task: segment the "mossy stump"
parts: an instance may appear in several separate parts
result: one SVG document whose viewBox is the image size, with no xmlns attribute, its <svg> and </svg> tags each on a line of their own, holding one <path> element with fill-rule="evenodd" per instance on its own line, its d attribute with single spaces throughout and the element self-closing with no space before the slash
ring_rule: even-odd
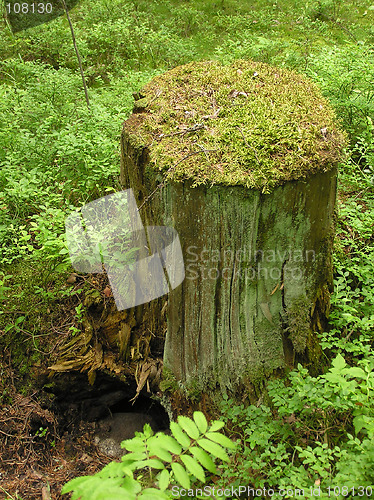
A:
<svg viewBox="0 0 374 500">
<path fill-rule="evenodd" d="M 121 177 L 124 188 L 133 188 L 144 225 L 170 225 L 178 231 L 183 251 L 186 276 L 182 284 L 167 297 L 167 332 L 163 363 L 183 385 L 204 390 L 219 385 L 222 390 L 249 383 L 257 385 L 274 373 L 280 373 L 300 360 L 312 367 L 317 365 L 320 353 L 316 332 L 325 329 L 332 286 L 332 264 L 333 218 L 336 193 L 336 170 L 345 137 L 336 125 L 332 110 L 311 81 L 293 72 L 250 61 L 237 61 L 231 65 L 208 62 L 191 63 L 174 69 L 154 79 L 137 95 L 133 113 L 124 124 L 121 141 L 122 154 Z"/>
</svg>

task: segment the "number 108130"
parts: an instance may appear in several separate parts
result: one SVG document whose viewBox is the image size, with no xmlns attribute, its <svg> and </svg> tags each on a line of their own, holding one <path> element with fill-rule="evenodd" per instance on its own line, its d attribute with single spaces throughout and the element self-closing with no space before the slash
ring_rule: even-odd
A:
<svg viewBox="0 0 374 500">
<path fill-rule="evenodd" d="M 350 495 L 367 498 L 372 498 L 373 488 L 370 486 L 365 487 L 363 486 L 350 487 L 346 486 L 340 487 L 338 486 L 332 487 L 328 486 L 327 489 L 329 497 L 337 497 L 341 496 L 346 497 Z"/>
<path fill-rule="evenodd" d="M 32 14 L 36 13 L 41 14 L 52 14 L 53 7 L 51 3 L 34 2 L 30 3 L 13 3 L 15 4 L 7 3 L 6 8 L 8 14 Z"/>
</svg>

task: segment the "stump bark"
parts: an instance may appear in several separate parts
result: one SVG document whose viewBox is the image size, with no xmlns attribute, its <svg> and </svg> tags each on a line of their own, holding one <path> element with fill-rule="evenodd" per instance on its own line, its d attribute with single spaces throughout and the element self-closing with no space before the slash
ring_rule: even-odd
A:
<svg viewBox="0 0 374 500">
<path fill-rule="evenodd" d="M 335 126 L 333 113 L 311 82 L 293 73 L 246 61 L 238 61 L 229 67 L 210 62 L 194 63 L 173 70 L 153 80 L 137 96 L 133 114 L 124 124 L 121 140 L 121 178 L 124 188 L 133 188 L 144 226 L 169 225 L 177 230 L 181 242 L 185 267 L 185 281 L 173 291 L 153 308 L 153 315 L 160 315 L 162 306 L 167 312 L 167 331 L 164 354 L 164 365 L 185 387 L 233 389 L 241 383 L 259 385 L 272 374 L 282 372 L 299 360 L 315 369 L 321 356 L 316 333 L 326 327 L 332 283 L 333 218 L 336 193 L 336 167 L 344 137 Z"/>
</svg>

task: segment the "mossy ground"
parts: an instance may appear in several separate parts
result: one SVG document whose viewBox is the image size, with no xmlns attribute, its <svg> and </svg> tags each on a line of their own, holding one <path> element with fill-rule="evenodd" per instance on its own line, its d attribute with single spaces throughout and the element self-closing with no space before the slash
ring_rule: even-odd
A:
<svg viewBox="0 0 374 500">
<path fill-rule="evenodd" d="M 38 382 L 38 378 L 45 372 L 50 355 L 53 359 L 56 350 L 64 338 L 69 335 L 69 326 L 74 323 L 74 318 L 68 326 L 67 317 L 74 317 L 74 308 L 79 302 L 78 294 L 74 295 L 66 283 L 66 277 L 55 271 L 48 271 L 48 267 L 37 261 L 30 261 L 27 266 L 20 262 L 7 267 L 5 274 L 7 275 L 6 288 L 0 310 L 0 347 L 5 359 L 12 359 L 12 366 L 20 377 L 19 382 L 21 387 Z"/>
<path fill-rule="evenodd" d="M 228 65 L 211 61 L 195 62 L 175 68 L 155 78 L 143 88 L 135 105 L 137 113 L 125 126 L 137 146 L 141 143 L 149 148 L 151 166 L 167 173 L 167 177 L 175 181 L 191 179 L 195 185 L 206 184 L 241 185 L 268 192 L 278 185 L 290 180 L 303 178 L 318 171 L 326 171 L 338 163 L 345 140 L 344 133 L 339 130 L 333 111 L 314 83 L 307 78 L 292 71 L 276 68 L 266 64 L 240 60 Z"/>
</svg>

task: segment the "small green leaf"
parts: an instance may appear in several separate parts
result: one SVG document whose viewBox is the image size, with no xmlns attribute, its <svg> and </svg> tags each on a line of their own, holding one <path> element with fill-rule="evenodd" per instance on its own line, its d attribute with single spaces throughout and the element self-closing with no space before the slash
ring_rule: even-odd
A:
<svg viewBox="0 0 374 500">
<path fill-rule="evenodd" d="M 198 460 L 205 469 L 212 473 L 216 473 L 217 471 L 215 465 L 213 461 L 206 451 L 196 446 L 195 446 L 190 449 L 191 454 Z"/>
<path fill-rule="evenodd" d="M 15 325 L 17 325 L 22 322 L 24 321 L 25 317 L 26 316 L 22 316 L 18 317 L 15 321 Z"/>
<path fill-rule="evenodd" d="M 165 467 L 164 463 L 162 461 L 152 458 L 151 458 L 141 462 L 141 468 L 148 467 L 154 468 L 157 469 L 164 469 Z"/>
<path fill-rule="evenodd" d="M 181 455 L 180 459 L 181 459 L 184 464 L 189 472 L 199 480 L 204 483 L 205 481 L 205 474 L 203 469 L 199 463 L 192 457 L 189 455 Z"/>
<path fill-rule="evenodd" d="M 345 368 L 345 373 L 350 377 L 365 379 L 367 378 L 367 375 L 365 371 L 359 367 L 350 367 L 346 369 Z"/>
<path fill-rule="evenodd" d="M 164 500 L 168 500 L 171 498 L 165 493 L 155 488 L 149 488 L 142 491 L 142 493 L 136 498 L 143 500 L 152 500 L 159 499 Z M 123 500 L 124 496 L 122 499 Z"/>
<path fill-rule="evenodd" d="M 332 365 L 336 368 L 340 370 L 344 368 L 346 365 L 346 364 L 345 360 L 341 354 L 338 354 L 334 360 L 332 361 Z"/>
<path fill-rule="evenodd" d="M 160 459 L 166 462 L 171 462 L 172 460 L 172 456 L 169 452 L 162 447 L 156 445 L 158 444 L 154 443 L 153 443 L 148 446 L 150 456 L 156 456 Z"/>
<path fill-rule="evenodd" d="M 208 431 L 205 435 L 205 437 L 227 448 L 234 449 L 236 446 L 229 438 L 222 434 L 221 433 Z"/>
<path fill-rule="evenodd" d="M 83 476 L 81 477 L 75 478 L 71 480 L 62 487 L 61 491 L 62 495 L 70 492 L 76 489 L 90 479 L 90 476 Z"/>
<path fill-rule="evenodd" d="M 77 478 L 72 480 L 63 487 L 63 491 L 66 492 L 74 491 L 71 499 L 78 500 L 122 500 L 125 493 L 128 500 L 135 500 L 136 494 L 141 488 L 135 479 L 127 478 L 123 482 L 121 478 L 106 478 L 105 480 L 97 475 L 94 476 L 86 476 L 82 478 Z"/>
<path fill-rule="evenodd" d="M 190 488 L 190 479 L 188 474 L 181 464 L 177 463 L 172 463 L 171 466 L 172 470 L 174 474 L 175 478 L 178 482 L 183 488 L 188 489 Z"/>
<path fill-rule="evenodd" d="M 200 433 L 198 428 L 194 422 L 189 418 L 184 416 L 179 416 L 178 419 L 178 423 L 182 428 L 191 438 L 195 440 L 199 437 Z"/>
<path fill-rule="evenodd" d="M 201 433 L 205 433 L 207 429 L 208 425 L 205 415 L 200 411 L 196 411 L 193 413 L 193 417 L 196 424 L 198 428 Z"/>
<path fill-rule="evenodd" d="M 124 466 L 122 463 L 118 462 L 110 462 L 110 463 L 106 465 L 103 469 L 96 474 L 97 477 L 106 478 L 111 478 L 122 477 L 124 473 Z"/>
<path fill-rule="evenodd" d="M 121 487 L 124 491 L 125 492 L 130 495 L 135 495 L 141 491 L 141 486 L 137 480 L 136 480 L 132 477 L 127 477 L 125 478 L 124 478 L 121 484 Z"/>
<path fill-rule="evenodd" d="M 214 456 L 215 457 L 219 458 L 224 461 L 229 461 L 229 457 L 228 456 L 224 450 L 220 445 L 209 440 L 204 438 L 203 438 L 198 441 L 199 445 Z"/>
<path fill-rule="evenodd" d="M 134 462 L 135 461 L 143 460 L 147 458 L 145 451 L 143 452 L 130 452 L 122 457 L 122 461 L 130 462 L 130 461 Z M 125 446 L 122 446 L 123 442 L 122 441 L 121 446 L 122 448 Z"/>
<path fill-rule="evenodd" d="M 361 414 L 353 418 L 353 423 L 355 430 L 356 436 L 363 428 L 367 428 L 368 424 L 374 425 L 373 424 L 373 418 L 365 415 Z"/>
<path fill-rule="evenodd" d="M 157 446 L 161 447 L 166 450 L 173 454 L 178 455 L 182 452 L 182 448 L 178 442 L 171 436 L 166 435 L 162 433 L 156 435 L 156 438 Z"/>
<path fill-rule="evenodd" d="M 170 428 L 173 435 L 183 448 L 187 448 L 190 446 L 191 442 L 187 435 L 184 432 L 179 425 L 179 424 L 175 422 L 171 422 L 170 424 Z"/>
<path fill-rule="evenodd" d="M 209 430 L 213 432 L 220 430 L 223 426 L 224 428 L 224 423 L 220 421 L 216 420 L 218 421 L 215 421 L 211 422 Z"/>
<path fill-rule="evenodd" d="M 168 470 L 166 468 L 159 473 L 157 477 L 160 490 L 164 490 L 169 487 L 170 481 L 170 475 Z"/>
<path fill-rule="evenodd" d="M 143 433 L 146 438 L 150 438 L 154 434 L 151 426 L 149 425 L 151 424 L 146 423 L 143 428 Z"/>
<path fill-rule="evenodd" d="M 127 440 L 123 441 L 120 445 L 128 451 L 135 452 L 144 452 L 145 448 L 144 440 L 139 437 L 134 437 L 134 438 Z"/>
</svg>

